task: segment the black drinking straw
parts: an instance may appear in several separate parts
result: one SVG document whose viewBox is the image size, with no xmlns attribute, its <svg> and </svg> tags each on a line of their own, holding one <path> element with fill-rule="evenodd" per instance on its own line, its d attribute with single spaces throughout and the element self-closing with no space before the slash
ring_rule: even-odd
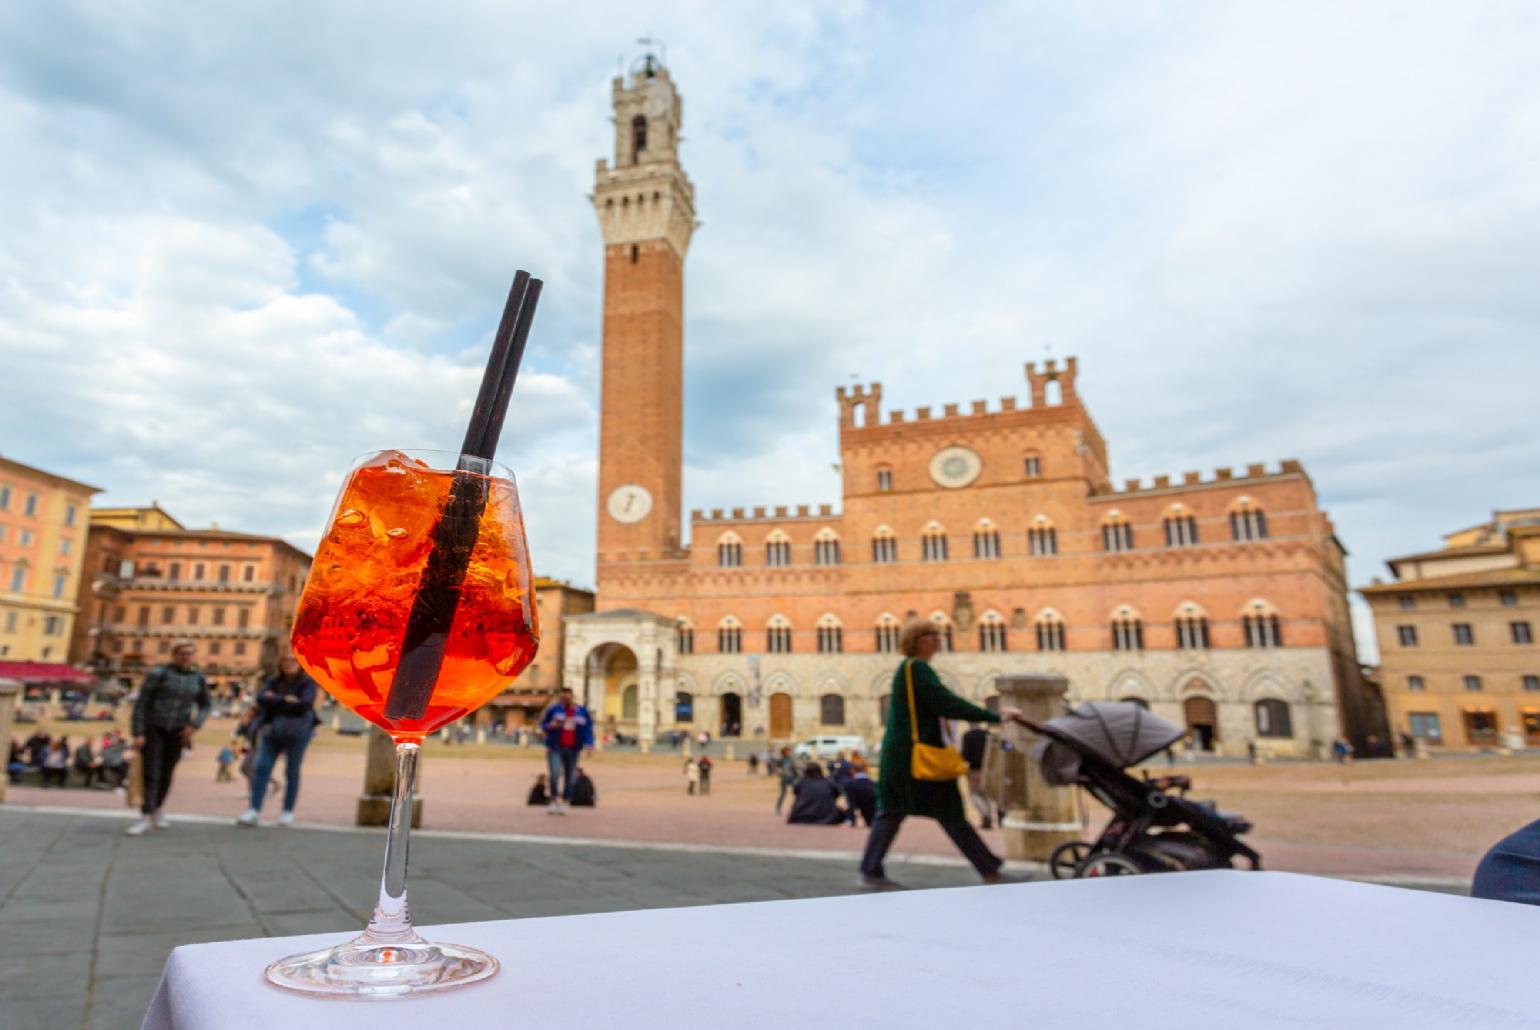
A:
<svg viewBox="0 0 1540 1030">
<path fill-rule="evenodd" d="M 471 416 L 450 491 L 435 528 L 433 545 L 426 562 L 403 637 L 401 656 L 385 703 L 384 716 L 393 720 L 422 718 L 438 675 L 487 499 L 487 480 L 483 474 L 493 459 L 543 283 L 521 270 L 515 275 Z"/>
</svg>

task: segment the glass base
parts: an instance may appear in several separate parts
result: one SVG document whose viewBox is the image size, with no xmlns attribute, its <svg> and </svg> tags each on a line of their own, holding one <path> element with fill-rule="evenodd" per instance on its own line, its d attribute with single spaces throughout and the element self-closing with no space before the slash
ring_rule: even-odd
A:
<svg viewBox="0 0 1540 1030">
<path fill-rule="evenodd" d="M 267 980 L 278 987 L 306 994 L 344 998 L 394 998 L 452 989 L 484 981 L 499 972 L 498 960 L 480 950 L 458 945 L 430 943 L 414 933 L 404 940 L 387 942 L 366 933 L 350 942 L 330 948 L 292 956 L 271 963 L 264 972 Z"/>
</svg>

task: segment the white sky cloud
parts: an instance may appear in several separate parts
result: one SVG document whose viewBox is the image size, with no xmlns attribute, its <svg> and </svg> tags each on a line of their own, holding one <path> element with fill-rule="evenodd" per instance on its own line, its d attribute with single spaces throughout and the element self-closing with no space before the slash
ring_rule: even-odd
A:
<svg viewBox="0 0 1540 1030">
<path fill-rule="evenodd" d="M 1114 479 L 1300 457 L 1351 551 L 1354 582 L 1494 508 L 1540 501 L 1540 462 L 1531 395 L 1540 373 L 1540 74 L 1540 22 L 1529 4 L 1072 5 L 1000 2 L 950 10 L 844 4 L 585 6 L 580 17 L 550 5 L 474 3 L 442 8 L 284 4 L 202 10 L 144 3 L 15 5 L 0 12 L 0 217 L 0 448 L 13 457 L 105 485 L 114 504 L 158 500 L 185 519 L 281 533 L 310 546 L 350 458 L 378 446 L 455 445 L 512 269 L 525 264 L 549 284 L 501 454 L 519 473 L 541 571 L 591 579 L 601 248 L 584 196 L 610 143 L 608 79 L 635 32 L 661 35 L 685 101 L 685 155 L 703 222 L 687 265 L 687 507 L 838 501 L 833 388 L 855 376 L 884 381 L 889 408 L 1022 393 L 1022 360 L 1079 353 L 1083 390 L 1111 445 Z"/>
</svg>

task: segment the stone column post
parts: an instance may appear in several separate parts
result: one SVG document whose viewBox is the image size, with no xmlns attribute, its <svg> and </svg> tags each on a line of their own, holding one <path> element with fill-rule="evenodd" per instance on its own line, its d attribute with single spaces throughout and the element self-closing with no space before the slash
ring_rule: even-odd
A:
<svg viewBox="0 0 1540 1030">
<path fill-rule="evenodd" d="M 368 744 L 363 791 L 357 802 L 355 823 L 360 826 L 386 826 L 395 783 L 395 745 L 393 740 L 378 727 L 370 725 L 367 731 Z M 419 793 L 414 793 L 411 826 L 418 829 L 421 825 L 422 799 Z M 419 756 L 416 789 L 420 793 L 422 779 L 423 756 Z"/>
<path fill-rule="evenodd" d="M 11 740 L 15 708 L 23 687 L 22 682 L 11 679 L 0 679 L 0 742 L 8 747 Z M 8 775 L 0 778 L 0 802 L 4 802 L 7 783 L 9 779 Z"/>
<path fill-rule="evenodd" d="M 1005 791 L 1003 827 L 1005 834 L 1005 852 L 1008 859 L 1046 861 L 1055 847 L 1064 842 L 1082 839 L 1082 827 L 1077 814 L 1073 788 L 1048 786 L 1034 762 L 1028 758 L 1013 770 L 1010 787 Z M 1018 708 L 1027 719 L 1040 723 L 1062 713 L 1069 686 L 1067 678 L 1057 675 L 1024 674 L 999 677 L 996 681 L 1002 708 Z M 1040 738 L 1015 722 L 1006 722 L 1003 728 L 1004 737 L 1025 755 Z"/>
</svg>

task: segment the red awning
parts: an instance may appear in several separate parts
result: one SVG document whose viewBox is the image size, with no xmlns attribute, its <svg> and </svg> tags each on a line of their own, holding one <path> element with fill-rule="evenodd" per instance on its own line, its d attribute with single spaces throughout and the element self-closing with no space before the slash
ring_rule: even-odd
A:
<svg viewBox="0 0 1540 1030">
<path fill-rule="evenodd" d="M 97 682 L 97 677 L 67 664 L 29 661 L 0 661 L 0 679 L 12 679 L 27 683 L 64 682 L 92 683 Z"/>
</svg>

